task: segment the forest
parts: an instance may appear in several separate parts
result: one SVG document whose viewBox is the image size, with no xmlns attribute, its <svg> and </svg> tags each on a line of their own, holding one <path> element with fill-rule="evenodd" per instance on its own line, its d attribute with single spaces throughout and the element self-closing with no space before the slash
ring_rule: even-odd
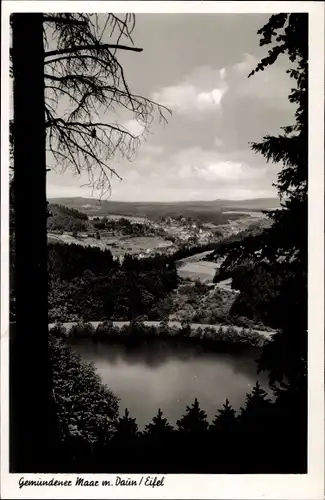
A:
<svg viewBox="0 0 325 500">
<path fill-rule="evenodd" d="M 87 215 L 77 210 L 73 209 L 60 205 L 52 204 L 48 204 L 48 220 L 47 227 L 49 231 L 54 231 L 79 232 L 86 231 L 90 226 Z"/>
<path fill-rule="evenodd" d="M 95 234 L 100 237 L 100 230 L 113 231 L 115 235 L 144 236 L 153 236 L 158 235 L 165 236 L 164 232 L 146 224 L 132 223 L 127 219 L 121 216 L 118 220 L 109 219 L 105 216 L 102 218 L 96 217 L 91 221 L 86 214 L 76 209 L 58 204 L 48 203 L 48 213 L 47 228 L 49 232 L 70 233 L 82 233 Z"/>
<path fill-rule="evenodd" d="M 159 312 L 159 304 L 178 284 L 178 277 L 174 261 L 170 258 L 162 255 L 158 255 L 144 259 L 139 259 L 126 254 L 122 263 L 114 260 L 110 251 L 89 247 L 84 248 L 78 245 L 54 244 L 48 244 L 49 292 L 48 300 L 49 308 L 49 321 L 77 321 L 81 319 L 87 321 L 97 321 L 105 319 L 118 320 L 126 320 L 145 315 L 147 319 L 160 319 L 163 312 Z"/>
<path fill-rule="evenodd" d="M 46 18 L 41 14 L 15 14 L 12 20 L 13 41 L 12 58 L 14 85 L 14 119 L 11 125 L 11 142 L 14 164 L 10 232 L 10 287 L 12 328 L 10 334 L 10 471 L 15 472 L 89 472 L 270 473 L 307 473 L 308 359 L 307 313 L 308 127 L 308 14 L 272 14 L 258 32 L 261 46 L 269 45 L 269 51 L 249 76 L 271 67 L 280 55 L 286 56 L 295 67 L 288 70 L 293 86 L 287 99 L 296 107 L 293 123 L 282 127 L 280 135 L 263 137 L 260 142 L 251 144 L 252 151 L 281 166 L 276 185 L 282 203 L 280 209 L 268 213 L 270 226 L 260 233 L 234 239 L 223 245 L 216 241 L 214 258 L 224 258 L 220 273 L 231 274 L 240 294 L 233 305 L 237 314 L 260 319 L 279 330 L 261 347 L 256 371 L 268 373 L 272 400 L 257 382 L 242 408 L 233 408 L 228 398 L 211 423 L 196 397 L 173 427 L 164 417 L 162 407 L 141 431 L 134 417 L 119 407 L 119 398 L 101 380 L 94 367 L 76 354 L 60 326 L 49 332 L 49 320 L 61 322 L 66 318 L 79 322 L 72 334 L 115 339 L 123 332 L 135 343 L 155 332 L 144 329 L 141 316 L 158 318 L 161 304 L 178 285 L 175 257 L 155 256 L 140 261 L 128 255 L 121 264 L 114 261 L 110 251 L 47 243 L 48 206 L 46 200 L 46 150 L 51 152 L 57 161 L 74 172 L 87 171 L 92 179 L 94 165 L 100 169 L 99 185 L 108 190 L 113 169 L 102 158 L 113 158 L 120 149 L 131 158 L 138 143 L 121 129 L 98 123 L 95 132 L 90 113 L 105 102 L 124 105 L 148 126 L 154 113 L 163 119 L 169 109 L 130 92 L 116 53 L 96 38 L 96 21 L 88 14 L 57 14 Z M 55 117 L 44 92 L 44 86 L 51 86 L 55 96 L 69 91 L 81 106 L 75 114 L 76 122 Z M 54 26 L 59 42 L 58 50 L 68 54 L 68 64 L 60 66 L 63 76 L 54 75 L 55 69 L 44 74 L 44 66 L 56 63 L 44 49 L 45 24 Z M 105 322 L 96 333 L 79 321 L 116 319 L 124 316 L 132 321 L 121 333 Z M 76 53 L 75 40 L 88 44 L 89 65 Z M 94 101 L 88 100 L 87 85 L 81 72 L 88 70 L 94 94 Z M 183 341 L 195 341 L 188 324 L 184 324 L 180 332 Z M 103 77 L 113 79 L 112 86 L 103 88 L 99 78 L 100 70 Z M 163 322 L 158 329 L 158 335 L 172 337 Z M 181 249 L 177 258 L 189 256 L 194 249 Z M 31 219 L 26 240 L 26 205 Z M 33 168 L 26 169 L 26 157 L 33 158 Z M 80 150 L 78 138 L 84 137 L 86 146 Z M 30 37 L 27 48 L 25 31 L 27 23 Z M 115 20 L 127 39 L 130 34 Z M 230 331 L 221 330 L 222 343 Z M 80 225 L 88 222 L 81 217 Z"/>
</svg>

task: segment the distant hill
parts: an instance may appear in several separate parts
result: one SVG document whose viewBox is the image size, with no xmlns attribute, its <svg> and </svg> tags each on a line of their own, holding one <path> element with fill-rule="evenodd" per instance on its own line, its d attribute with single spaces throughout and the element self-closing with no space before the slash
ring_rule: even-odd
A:
<svg viewBox="0 0 325 500">
<path fill-rule="evenodd" d="M 280 202 L 279 198 L 255 198 L 257 199 L 239 200 L 215 200 L 215 203 L 223 209 L 236 210 L 266 210 L 275 209 L 280 207 Z"/>
<path fill-rule="evenodd" d="M 57 198 L 49 200 L 53 203 L 63 205 L 80 211 L 90 216 L 115 215 L 145 217 L 155 220 L 161 217 L 175 217 L 180 216 L 198 218 L 205 222 L 213 222 L 220 225 L 230 218 L 228 216 L 222 214 L 223 210 L 243 211 L 247 210 L 256 211 L 265 210 L 279 207 L 280 203 L 278 199 L 274 198 L 233 201 L 229 200 L 197 201 L 175 202 L 132 202 L 110 201 L 100 201 L 93 198 L 85 198 L 78 197 L 74 198 Z"/>
</svg>

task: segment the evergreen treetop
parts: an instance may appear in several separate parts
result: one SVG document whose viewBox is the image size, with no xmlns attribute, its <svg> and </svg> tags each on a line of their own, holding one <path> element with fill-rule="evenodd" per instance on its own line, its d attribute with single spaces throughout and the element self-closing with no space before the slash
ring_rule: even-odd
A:
<svg viewBox="0 0 325 500">
<path fill-rule="evenodd" d="M 200 408 L 199 403 L 196 397 L 195 400 L 191 407 L 187 406 L 186 409 L 186 414 L 181 417 L 181 419 L 176 422 L 179 431 L 186 433 L 195 433 L 195 434 L 204 432 L 208 429 L 208 425 L 207 416 L 206 412 Z"/>
</svg>

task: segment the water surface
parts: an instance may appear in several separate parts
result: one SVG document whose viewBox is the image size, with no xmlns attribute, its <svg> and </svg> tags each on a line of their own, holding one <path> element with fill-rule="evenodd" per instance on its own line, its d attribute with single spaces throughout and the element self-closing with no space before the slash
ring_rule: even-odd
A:
<svg viewBox="0 0 325 500">
<path fill-rule="evenodd" d="M 122 414 L 127 406 L 132 417 L 136 417 L 139 427 L 143 428 L 152 418 L 160 407 L 171 423 L 175 424 L 184 412 L 187 405 L 191 405 L 196 396 L 199 400 L 201 408 L 207 412 L 209 421 L 212 420 L 216 411 L 228 398 L 236 410 L 244 404 L 246 395 L 258 379 L 263 388 L 267 388 L 267 377 L 260 374 L 257 377 L 255 359 L 258 354 L 256 348 L 239 354 L 223 354 L 203 352 L 199 352 L 197 348 L 190 346 L 179 347 L 169 346 L 159 341 L 153 345 L 129 349 L 121 345 L 94 344 L 86 341 L 80 341 L 72 347 L 86 359 L 94 363 L 103 381 L 120 399 L 120 410 Z"/>
</svg>

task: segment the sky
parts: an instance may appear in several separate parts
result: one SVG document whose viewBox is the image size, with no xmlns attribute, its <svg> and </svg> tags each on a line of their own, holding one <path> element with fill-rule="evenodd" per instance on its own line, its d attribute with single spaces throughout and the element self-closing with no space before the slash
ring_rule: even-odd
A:
<svg viewBox="0 0 325 500">
<path fill-rule="evenodd" d="M 263 198 L 276 196 L 276 189 L 272 186 L 282 165 L 267 164 L 264 157 L 251 151 L 250 142 L 259 141 L 264 135 L 281 133 L 281 127 L 292 123 L 295 109 L 288 99 L 291 82 L 286 72 L 288 61 L 284 56 L 273 66 L 247 79 L 248 75 L 260 59 L 267 54 L 268 46 L 259 47 L 258 29 L 267 22 L 269 15 L 259 14 L 137 14 L 133 37 L 135 45 L 144 49 L 141 53 L 121 52 L 119 57 L 132 92 L 147 97 L 168 107 L 172 112 L 167 125 L 160 124 L 158 119 L 153 122 L 151 132 L 140 145 L 136 155 L 131 162 L 119 157 L 113 159 L 110 164 L 124 180 L 112 179 L 111 200 L 132 201 L 166 201 Z M 48 197 L 68 197 L 77 196 L 98 198 L 100 192 L 84 186 L 88 181 L 87 175 L 75 176 L 70 172 L 60 173 L 60 167 L 48 173 L 47 191 Z M 131 119 L 122 124 L 137 135 L 142 132 L 141 126 Z"/>
</svg>

